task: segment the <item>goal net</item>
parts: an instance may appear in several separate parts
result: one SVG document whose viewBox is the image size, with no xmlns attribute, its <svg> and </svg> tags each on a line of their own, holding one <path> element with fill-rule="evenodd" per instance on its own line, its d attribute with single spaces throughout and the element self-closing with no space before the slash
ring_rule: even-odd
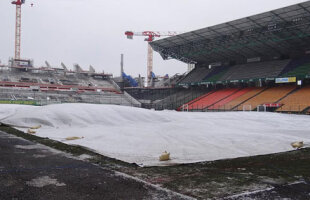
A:
<svg viewBox="0 0 310 200">
<path fill-rule="evenodd" d="M 184 112 L 188 112 L 189 108 L 188 110 L 188 104 L 184 104 L 182 107 L 182 111 Z"/>
</svg>

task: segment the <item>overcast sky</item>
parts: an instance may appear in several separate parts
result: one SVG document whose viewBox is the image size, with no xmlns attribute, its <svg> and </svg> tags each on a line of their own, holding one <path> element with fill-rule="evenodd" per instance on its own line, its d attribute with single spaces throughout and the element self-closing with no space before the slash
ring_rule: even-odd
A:
<svg viewBox="0 0 310 200">
<path fill-rule="evenodd" d="M 98 71 L 104 71 L 118 76 L 120 72 L 120 54 L 125 53 L 125 72 L 134 76 L 139 74 L 146 75 L 147 45 L 143 37 L 135 37 L 134 40 L 128 40 L 123 33 L 128 30 L 137 31 L 190 31 L 252 15 L 305 1 L 306 0 L 156 0 L 152 1 L 140 0 L 27 0 L 22 9 L 22 42 L 21 57 L 34 59 L 36 66 L 43 66 L 46 59 L 53 66 L 59 66 L 62 61 L 71 69 L 74 63 L 78 63 L 86 70 L 90 64 Z M 10 4 L 11 0 L 0 0 L 0 59 L 3 63 L 7 63 L 9 57 L 14 57 L 15 12 L 15 7 Z M 163 61 L 158 53 L 154 53 L 154 72 L 158 75 L 184 73 L 188 65 L 175 60 Z M 29 5 L 33 3 L 33 8 Z"/>
</svg>

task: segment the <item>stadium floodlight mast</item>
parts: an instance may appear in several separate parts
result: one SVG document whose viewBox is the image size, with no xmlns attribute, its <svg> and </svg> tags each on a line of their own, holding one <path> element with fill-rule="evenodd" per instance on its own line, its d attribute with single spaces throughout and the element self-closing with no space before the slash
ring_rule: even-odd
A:
<svg viewBox="0 0 310 200">
<path fill-rule="evenodd" d="M 168 32 L 151 31 L 137 32 L 129 31 L 126 31 L 125 34 L 126 35 L 128 39 L 133 39 L 133 36 L 143 36 L 147 37 L 144 40 L 148 42 L 147 65 L 147 85 L 150 86 L 151 82 L 152 75 L 153 69 L 153 50 L 150 44 L 149 43 L 153 41 L 156 37 L 169 36 L 174 36 L 183 33 L 183 32 L 170 31 Z"/>
</svg>

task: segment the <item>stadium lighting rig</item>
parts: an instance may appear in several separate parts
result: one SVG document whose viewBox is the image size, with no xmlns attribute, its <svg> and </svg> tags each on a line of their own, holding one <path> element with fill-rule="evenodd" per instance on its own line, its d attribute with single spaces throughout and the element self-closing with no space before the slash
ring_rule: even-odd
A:
<svg viewBox="0 0 310 200">
<path fill-rule="evenodd" d="M 133 36 L 142 36 L 146 37 L 145 40 L 146 41 L 148 42 L 147 59 L 147 82 L 148 86 L 150 86 L 153 69 L 153 50 L 150 44 L 149 43 L 153 41 L 156 37 L 169 36 L 174 36 L 182 33 L 183 32 L 178 32 L 172 31 L 166 32 L 152 31 L 136 32 L 130 31 L 126 31 L 125 34 L 126 35 L 128 39 L 133 39 Z"/>
</svg>

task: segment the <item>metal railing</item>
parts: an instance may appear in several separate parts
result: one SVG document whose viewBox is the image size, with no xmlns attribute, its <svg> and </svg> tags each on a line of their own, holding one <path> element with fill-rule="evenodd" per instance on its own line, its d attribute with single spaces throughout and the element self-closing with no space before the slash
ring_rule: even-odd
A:
<svg viewBox="0 0 310 200">
<path fill-rule="evenodd" d="M 75 92 L 54 92 L 56 93 L 25 90 L 0 89 L 0 104 L 14 104 L 14 103 L 30 105 L 43 105 L 67 103 L 80 103 L 101 104 L 120 105 L 159 110 L 181 110 L 182 106 L 186 105 L 187 110 L 190 112 L 217 112 L 240 111 L 254 111 L 257 107 L 245 108 L 245 103 L 237 106 L 233 105 L 216 105 L 192 104 L 194 105 L 188 104 L 191 100 L 195 99 L 201 95 L 201 92 L 194 92 L 171 98 L 168 102 L 154 104 L 150 103 L 141 103 L 132 97 L 125 94 L 105 93 L 94 93 L 96 92 L 79 94 Z M 267 111 L 283 113 L 310 114 L 310 105 L 306 104 L 295 104 L 293 105 L 285 105 L 278 108 L 267 108 Z"/>
<path fill-rule="evenodd" d="M 244 112 L 249 111 L 256 111 L 258 107 L 251 107 L 253 106 L 246 107 L 244 107 L 249 105 L 240 105 L 236 106 L 232 105 L 223 105 L 219 106 L 213 105 L 206 105 L 202 104 L 192 105 L 185 104 L 180 107 L 180 108 L 184 107 L 185 106 L 186 107 L 186 111 L 191 112 L 221 112 L 242 111 Z M 266 111 L 269 112 L 287 113 L 290 114 L 310 114 L 310 105 L 288 105 L 284 107 L 286 108 L 281 107 L 275 108 L 277 107 L 266 107 Z"/>
</svg>

